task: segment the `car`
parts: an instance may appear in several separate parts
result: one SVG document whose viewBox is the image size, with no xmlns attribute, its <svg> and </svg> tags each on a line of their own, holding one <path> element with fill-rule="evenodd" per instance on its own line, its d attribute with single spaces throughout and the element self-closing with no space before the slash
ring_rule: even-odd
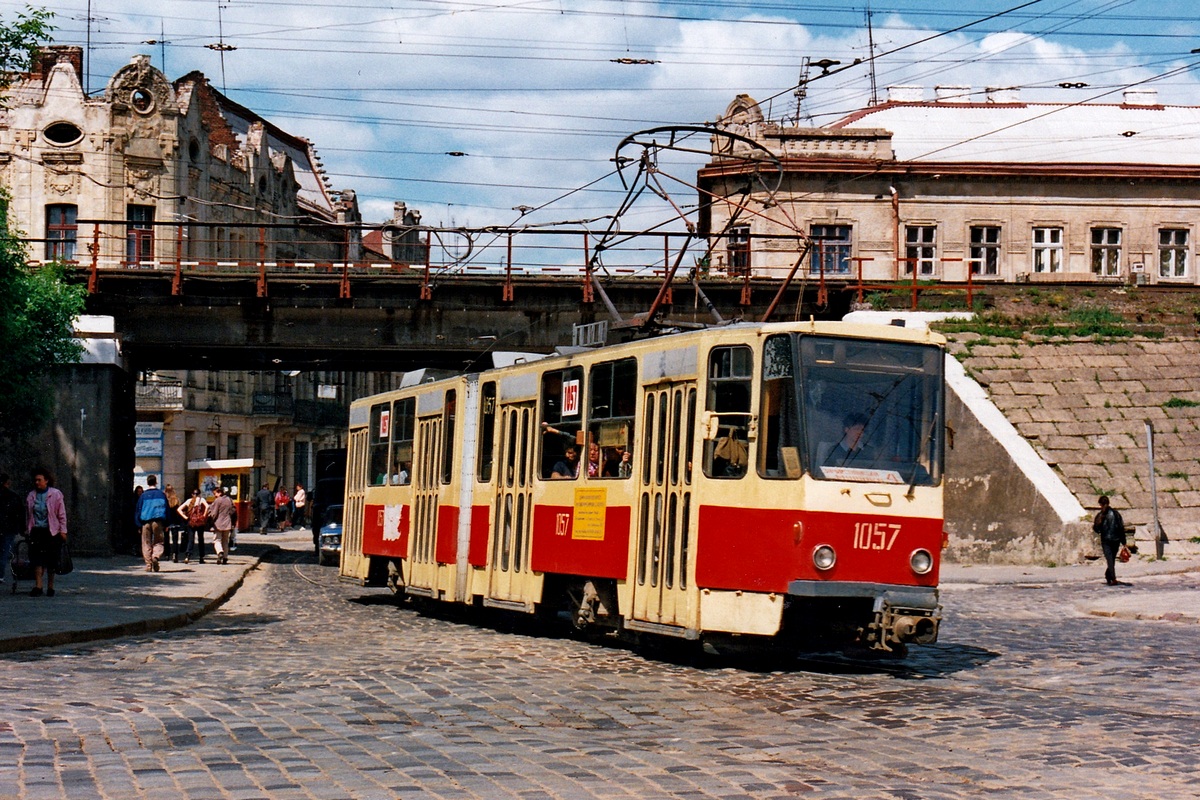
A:
<svg viewBox="0 0 1200 800">
<path fill-rule="evenodd" d="M 318 563 L 322 565 L 329 564 L 338 564 L 340 559 L 341 543 L 342 536 L 343 505 L 330 505 L 325 511 L 323 523 L 320 528 L 316 546 Z"/>
</svg>

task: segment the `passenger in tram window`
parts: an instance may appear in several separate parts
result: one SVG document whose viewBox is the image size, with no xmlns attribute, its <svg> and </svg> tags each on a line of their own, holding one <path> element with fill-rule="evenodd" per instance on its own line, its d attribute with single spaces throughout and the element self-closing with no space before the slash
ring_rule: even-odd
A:
<svg viewBox="0 0 1200 800">
<path fill-rule="evenodd" d="M 588 455 L 586 468 L 588 477 L 594 478 L 600 477 L 602 469 L 601 451 L 599 446 L 593 439 L 588 446 Z"/>
<path fill-rule="evenodd" d="M 632 465 L 630 452 L 621 444 L 607 449 L 608 456 L 605 460 L 603 472 L 603 477 L 629 478 L 631 474 Z"/>
<path fill-rule="evenodd" d="M 565 451 L 563 460 L 558 461 L 553 467 L 551 475 L 551 479 L 559 480 L 566 479 L 575 479 L 578 475 L 579 469 L 578 452 L 576 446 L 568 446 Z"/>
<path fill-rule="evenodd" d="M 399 466 L 399 470 L 393 477 L 392 481 L 393 485 L 408 485 L 411 479 L 410 477 L 409 466 L 407 462 L 402 462 Z"/>
</svg>

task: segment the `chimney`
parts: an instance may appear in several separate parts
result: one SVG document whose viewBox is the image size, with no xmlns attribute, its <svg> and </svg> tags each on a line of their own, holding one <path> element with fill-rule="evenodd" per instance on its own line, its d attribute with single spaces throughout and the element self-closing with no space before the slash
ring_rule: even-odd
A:
<svg viewBox="0 0 1200 800">
<path fill-rule="evenodd" d="M 906 102 L 920 102 L 924 100 L 924 87 L 919 85 L 897 85 L 888 87 L 888 101 L 901 103 Z"/>
<path fill-rule="evenodd" d="M 1019 90 L 1015 87 L 986 87 L 985 91 L 986 103 L 1001 104 L 1016 103 L 1020 102 L 1019 97 Z"/>
<path fill-rule="evenodd" d="M 1127 106 L 1150 107 L 1159 105 L 1157 90 L 1150 88 L 1133 88 L 1124 90 L 1123 97 L 1123 105 Z"/>
<path fill-rule="evenodd" d="M 67 63 L 71 65 L 78 79 L 82 82 L 83 48 L 78 46 L 58 45 L 52 45 L 41 49 L 34 60 L 32 67 L 31 77 L 44 80 L 48 77 L 51 70 L 58 63 Z"/>
<path fill-rule="evenodd" d="M 971 101 L 971 87 L 967 85 L 939 85 L 935 87 L 935 97 L 937 102 L 946 103 L 966 103 Z"/>
</svg>

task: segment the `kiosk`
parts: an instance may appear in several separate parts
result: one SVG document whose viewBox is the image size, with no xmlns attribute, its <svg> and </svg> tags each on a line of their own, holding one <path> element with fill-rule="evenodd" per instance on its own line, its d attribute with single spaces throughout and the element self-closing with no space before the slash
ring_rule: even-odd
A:
<svg viewBox="0 0 1200 800">
<path fill-rule="evenodd" d="M 250 458 L 214 460 L 204 459 L 189 461 L 186 467 L 197 472 L 197 483 L 206 502 L 211 502 L 215 495 L 215 488 L 219 485 L 224 486 L 236 510 L 235 530 L 240 531 L 249 530 L 252 526 L 252 505 L 254 493 L 252 471 L 262 465 L 258 462 Z"/>
</svg>

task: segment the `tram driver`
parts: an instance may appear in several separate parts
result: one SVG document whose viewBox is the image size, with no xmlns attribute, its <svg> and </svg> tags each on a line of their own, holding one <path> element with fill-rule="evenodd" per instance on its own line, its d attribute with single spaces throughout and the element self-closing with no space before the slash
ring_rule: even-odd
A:
<svg viewBox="0 0 1200 800">
<path fill-rule="evenodd" d="M 860 412 L 851 412 L 843 419 L 843 434 L 841 439 L 826 455 L 823 460 L 823 465 L 837 467 L 847 466 L 860 467 L 869 467 L 874 465 L 874 455 L 867 450 L 862 436 L 870 418 Z"/>
</svg>

